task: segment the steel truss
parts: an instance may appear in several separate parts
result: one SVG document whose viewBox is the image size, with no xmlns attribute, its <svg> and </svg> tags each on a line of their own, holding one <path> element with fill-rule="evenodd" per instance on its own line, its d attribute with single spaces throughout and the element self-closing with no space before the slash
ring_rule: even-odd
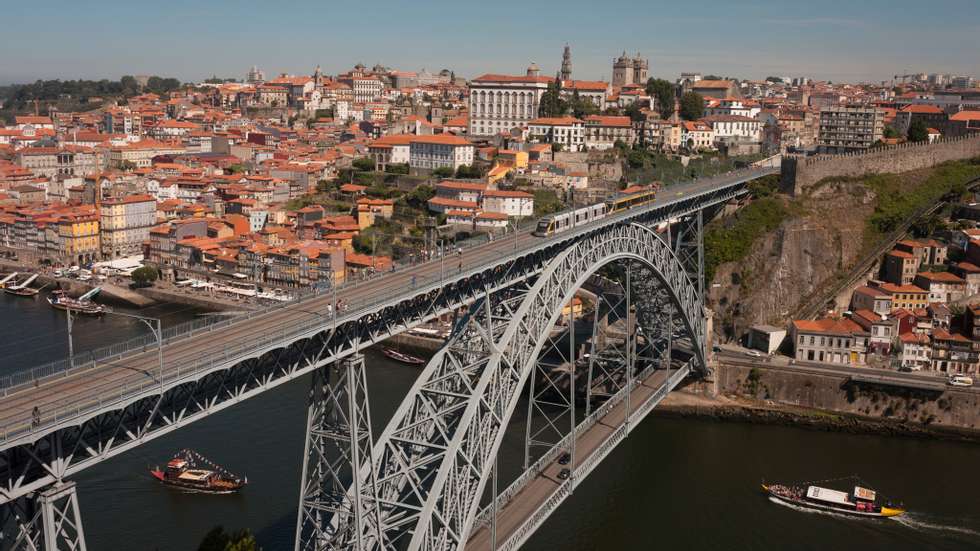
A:
<svg viewBox="0 0 980 551">
<path fill-rule="evenodd" d="M 53 486 L 35 495 L 24 496 L 0 506 L 0 550 L 7 551 L 86 551 L 84 531 L 81 520 L 75 483 L 68 482 Z"/>
<path fill-rule="evenodd" d="M 433 357 L 376 443 L 373 464 L 362 463 L 358 475 L 363 485 L 373 477 L 377 482 L 381 516 L 381 539 L 365 549 L 445 550 L 462 548 L 468 537 L 503 434 L 523 388 L 564 305 L 598 268 L 624 259 L 643 266 L 663 284 L 689 338 L 695 345 L 693 362 L 703 366 L 704 318 L 698 289 L 664 239 L 651 230 L 637 224 L 623 224 L 579 240 L 552 260 L 531 287 L 519 286 L 485 296 L 457 326 L 448 344 Z M 369 525 L 359 526 L 366 542 L 372 535 Z"/>
<path fill-rule="evenodd" d="M 746 193 L 746 182 L 767 173 L 764 169 L 710 190 L 679 198 L 649 209 L 638 209 L 613 218 L 583 232 L 575 231 L 507 257 L 494 264 L 465 272 L 454 278 L 397 296 L 368 310 L 344 315 L 338 320 L 316 311 L 305 312 L 301 303 L 294 308 L 311 316 L 302 331 L 270 336 L 262 348 L 237 356 L 233 352 L 220 359 L 209 359 L 204 368 L 166 374 L 160 389 L 151 385 L 132 394 L 111 394 L 105 400 L 98 398 L 75 414 L 28 431 L 4 434 L 0 449 L 0 505 L 38 492 L 94 464 L 293 379 L 431 319 L 474 303 L 488 292 L 498 291 L 539 274 L 545 265 L 579 240 L 596 238 L 620 224 L 633 222 L 654 225 L 694 213 L 708 206 L 722 204 Z"/>
<path fill-rule="evenodd" d="M 362 533 L 351 528 L 364 525 L 371 526 L 376 532 L 380 522 L 375 483 L 371 477 L 363 488 L 358 478 L 352 476 L 351 466 L 371 461 L 373 443 L 364 357 L 359 353 L 337 362 L 318 368 L 314 373 L 310 394 L 301 493 L 296 535 L 296 549 L 313 551 L 354 548 L 363 549 Z M 349 498 L 346 489 L 352 483 L 353 488 Z M 343 533 L 336 532 L 337 526 L 346 529 Z"/>
</svg>

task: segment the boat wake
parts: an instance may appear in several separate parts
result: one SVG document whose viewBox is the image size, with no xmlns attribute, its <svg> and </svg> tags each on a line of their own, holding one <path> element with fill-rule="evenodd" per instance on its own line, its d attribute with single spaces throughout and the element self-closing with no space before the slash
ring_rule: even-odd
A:
<svg viewBox="0 0 980 551">
<path fill-rule="evenodd" d="M 921 516 L 910 513 L 905 514 L 891 519 L 910 528 L 921 531 L 929 531 L 963 535 L 974 537 L 980 537 L 980 531 L 974 530 L 966 527 L 930 522 L 924 520 Z"/>
<path fill-rule="evenodd" d="M 800 512 L 824 515 L 849 520 L 861 519 L 861 517 L 857 517 L 850 515 L 835 512 L 831 511 L 804 507 L 778 499 L 772 496 L 768 496 L 770 501 L 777 504 Z"/>
</svg>

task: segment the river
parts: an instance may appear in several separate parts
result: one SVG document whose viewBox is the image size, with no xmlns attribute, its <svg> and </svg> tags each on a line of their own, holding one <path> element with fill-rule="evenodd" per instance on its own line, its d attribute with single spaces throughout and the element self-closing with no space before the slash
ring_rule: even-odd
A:
<svg viewBox="0 0 980 551">
<path fill-rule="evenodd" d="M 809 431 L 796 428 L 661 417 L 649 418 L 592 473 L 523 548 L 527 550 L 608 550 L 666 548 L 699 550 L 814 549 L 963 550 L 980 548 L 980 485 L 976 477 L 980 446 L 960 443 Z M 191 551 L 213 526 L 252 529 L 265 551 L 291 549 L 294 536 L 309 378 L 304 378 L 272 390 L 82 472 L 75 478 L 89 549 Z M 794 510 L 768 501 L 757 491 L 760 480 L 795 481 L 826 479 L 858 473 L 876 488 L 904 501 L 911 511 L 904 520 L 858 520 Z M 0 345 L 0 374 L 64 357 L 67 347 L 64 314 L 51 309 L 41 298 L 29 299 L 0 294 L 0 322 L 5 338 Z M 192 448 L 232 471 L 248 475 L 250 485 L 240 495 L 214 496 L 178 493 L 151 480 L 146 468 L 165 462 L 177 449 Z M 369 352 L 367 360 L 375 426 L 384 424 L 419 371 Z M 138 321 L 116 316 L 79 319 L 74 330 L 77 351 L 146 331 Z M 522 418 L 513 420 L 501 453 L 502 477 L 512 476 L 521 457 Z M 182 306 L 170 305 L 141 310 L 142 315 L 162 317 L 164 325 L 190 320 L 204 312 Z"/>
</svg>

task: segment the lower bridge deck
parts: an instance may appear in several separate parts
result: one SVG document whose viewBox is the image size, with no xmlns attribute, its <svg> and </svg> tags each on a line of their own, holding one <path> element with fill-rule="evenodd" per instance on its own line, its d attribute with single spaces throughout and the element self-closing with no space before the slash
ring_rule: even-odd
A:
<svg viewBox="0 0 980 551">
<path fill-rule="evenodd" d="M 533 467 L 525 480 L 518 479 L 510 489 L 504 491 L 505 503 L 498 502 L 495 543 L 491 526 L 492 513 L 486 510 L 479 516 L 466 547 L 468 551 L 517 550 L 566 498 L 570 496 L 575 486 L 590 473 L 598 464 L 690 371 L 686 364 L 678 369 L 658 369 L 637 380 L 627 402 L 625 391 L 618 393 L 596 411 L 595 417 L 580 423 L 574 449 L 574 456 L 568 465 L 561 465 L 558 458 L 567 452 L 567 444 L 556 446 Z M 560 480 L 559 473 L 565 468 L 574 469 L 573 474 L 566 480 Z"/>
</svg>

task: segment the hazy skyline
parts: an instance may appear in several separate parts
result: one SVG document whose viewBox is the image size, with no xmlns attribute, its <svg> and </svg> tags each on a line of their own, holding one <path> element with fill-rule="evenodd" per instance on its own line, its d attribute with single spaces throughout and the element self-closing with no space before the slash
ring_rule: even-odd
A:
<svg viewBox="0 0 980 551">
<path fill-rule="evenodd" d="M 4 7 L 4 29 L 0 36 L 0 83 L 30 82 L 40 78 L 118 78 L 125 74 L 156 74 L 195 82 L 213 75 L 239 79 L 254 64 L 271 77 L 281 72 L 309 74 L 318 63 L 328 75 L 346 70 L 359 61 L 369 66 L 379 63 L 399 70 L 450 69 L 467 78 L 487 72 L 519 74 L 534 60 L 547 75 L 557 72 L 564 43 L 572 45 L 573 78 L 609 80 L 613 58 L 625 50 L 650 58 L 650 75 L 673 79 L 683 70 L 760 79 L 770 75 L 851 81 L 880 81 L 905 72 L 938 72 L 980 76 L 980 3 L 975 0 L 938 0 L 927 5 L 909 0 L 827 1 L 809 6 L 770 1 L 726 2 L 711 0 L 685 4 L 612 0 L 602 3 L 598 14 L 594 3 L 572 0 L 545 6 L 502 0 L 490 5 L 440 1 L 407 3 L 376 0 L 369 7 L 305 1 L 275 3 L 223 0 L 200 2 L 181 0 L 150 4 L 105 0 L 84 3 L 56 0 L 43 3 L 14 3 Z"/>
</svg>

